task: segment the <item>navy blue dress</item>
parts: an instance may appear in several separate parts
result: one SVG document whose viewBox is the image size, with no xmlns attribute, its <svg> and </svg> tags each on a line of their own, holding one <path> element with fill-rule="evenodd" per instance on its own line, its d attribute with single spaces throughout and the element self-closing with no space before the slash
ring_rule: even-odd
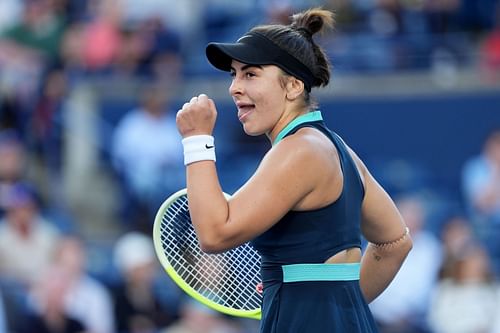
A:
<svg viewBox="0 0 500 333">
<path fill-rule="evenodd" d="M 347 268 L 357 270 L 357 277 L 344 279 L 334 272 L 323 274 L 322 278 L 316 279 L 314 274 L 305 274 L 294 281 L 285 276 L 285 269 L 298 264 L 314 264 L 321 267 L 327 259 L 342 250 L 354 247 L 361 247 L 360 230 L 361 206 L 364 194 L 364 189 L 355 164 L 342 140 L 325 126 L 319 110 L 296 119 L 286 127 L 278 137 L 278 141 L 304 127 L 313 127 L 324 133 L 335 145 L 338 151 L 343 174 L 343 187 L 341 195 L 335 202 L 319 209 L 308 211 L 290 211 L 277 224 L 251 242 L 260 254 L 262 263 L 261 271 L 264 288 L 263 295 L 261 333 L 315 333 L 322 332 L 355 333 L 359 332 L 366 333 L 378 332 L 376 325 L 361 292 L 359 284 L 359 264 Z M 338 266 L 342 271 L 342 264 L 335 265 L 327 264 L 335 270 Z"/>
</svg>

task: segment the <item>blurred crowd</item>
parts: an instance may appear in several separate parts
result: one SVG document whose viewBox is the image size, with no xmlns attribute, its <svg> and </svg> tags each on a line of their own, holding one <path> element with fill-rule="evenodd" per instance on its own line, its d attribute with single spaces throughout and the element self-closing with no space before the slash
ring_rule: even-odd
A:
<svg viewBox="0 0 500 333">
<path fill-rule="evenodd" d="M 500 82 L 500 1 L 496 0 L 268 0 L 239 1 L 221 0 L 0 0 L 0 333 L 86 332 L 91 333 L 241 333 L 257 331 L 257 322 L 222 316 L 189 299 L 169 280 L 156 259 L 150 234 L 155 211 L 165 196 L 184 186 L 181 141 L 176 130 L 172 90 L 192 79 L 218 75 L 204 60 L 204 46 L 209 40 L 232 41 L 256 23 L 283 22 L 296 10 L 319 5 L 336 10 L 337 16 L 336 34 L 322 38 L 337 73 L 393 73 L 399 71 L 438 71 L 441 75 L 460 68 L 476 69 L 487 82 Z M 414 240 L 414 249 L 393 284 L 371 307 L 383 333 L 499 333 L 500 327 L 500 126 L 485 137 L 484 146 L 462 166 L 463 202 L 437 219 L 432 214 L 437 203 L 419 191 L 399 191 L 396 202 L 409 226 Z M 102 163 L 110 169 L 119 187 L 119 211 L 116 215 L 117 234 L 106 250 L 110 259 L 103 274 L 94 274 L 89 268 L 93 243 L 83 232 L 79 216 L 74 216 L 64 189 L 67 134 L 66 124 L 69 94 L 77 84 L 97 78 L 117 82 L 131 81 L 143 83 L 128 99 L 134 101 L 129 108 L 121 110 L 118 121 L 109 128 L 109 139 Z M 104 89 L 114 91 L 112 83 Z"/>
</svg>

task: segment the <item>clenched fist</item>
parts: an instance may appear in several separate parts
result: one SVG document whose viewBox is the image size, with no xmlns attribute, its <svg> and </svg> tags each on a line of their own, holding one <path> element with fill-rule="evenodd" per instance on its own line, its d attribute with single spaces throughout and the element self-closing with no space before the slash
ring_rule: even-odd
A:
<svg viewBox="0 0 500 333">
<path fill-rule="evenodd" d="M 182 109 L 177 112 L 176 119 L 177 128 L 183 138 L 195 135 L 212 135 L 217 115 L 217 112 L 214 101 L 204 94 L 200 94 L 199 96 L 195 96 L 188 102 L 183 105 Z"/>
</svg>

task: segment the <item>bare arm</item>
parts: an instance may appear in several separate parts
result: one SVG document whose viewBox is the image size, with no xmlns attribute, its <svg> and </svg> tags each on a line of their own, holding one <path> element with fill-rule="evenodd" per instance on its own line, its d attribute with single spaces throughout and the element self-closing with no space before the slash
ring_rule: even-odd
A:
<svg viewBox="0 0 500 333">
<path fill-rule="evenodd" d="M 361 288 L 367 302 L 369 303 L 381 294 L 389 285 L 396 275 L 412 247 L 412 241 L 402 217 L 392 199 L 370 174 L 359 159 L 357 161 L 361 167 L 364 178 L 365 186 L 365 196 L 362 207 L 362 231 L 369 244 L 362 258 L 360 282 Z"/>
<path fill-rule="evenodd" d="M 190 164 L 186 167 L 188 198 L 191 217 L 203 250 L 207 252 L 219 252 L 232 248 L 252 239 L 269 228 L 291 209 L 301 202 L 320 181 L 322 174 L 322 164 L 313 162 L 322 156 L 310 147 L 316 144 L 299 135 L 294 135 L 282 141 L 266 155 L 253 176 L 228 201 L 223 195 L 218 178 L 214 161 L 202 161 Z M 200 128 L 200 124 L 208 123 L 215 120 L 215 106 L 206 96 L 197 102 L 191 103 L 177 114 L 177 123 L 183 136 L 202 134 L 211 134 L 212 127 Z M 191 122 L 190 117 L 198 118 Z M 209 114 L 205 118 L 202 114 Z"/>
<path fill-rule="evenodd" d="M 191 217 L 204 251 L 209 252 L 220 252 L 234 247 L 252 239 L 269 228 L 290 210 L 305 199 L 314 186 L 315 181 L 310 181 L 318 175 L 318 171 L 312 171 L 317 164 L 311 163 L 311 159 L 316 158 L 306 149 L 297 149 L 301 145 L 283 140 L 279 147 L 275 147 L 273 151 L 267 154 L 254 175 L 228 201 L 224 197 L 218 181 L 214 163 L 210 161 L 194 163 L 187 167 L 187 183 L 189 203 Z M 297 141 L 295 137 L 289 141 Z"/>
</svg>

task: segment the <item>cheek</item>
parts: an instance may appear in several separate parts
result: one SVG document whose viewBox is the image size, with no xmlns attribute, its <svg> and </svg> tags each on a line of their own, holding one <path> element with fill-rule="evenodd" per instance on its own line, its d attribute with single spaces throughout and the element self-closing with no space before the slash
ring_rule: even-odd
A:
<svg viewBox="0 0 500 333">
<path fill-rule="evenodd" d="M 259 91 L 256 97 L 258 100 L 261 107 L 270 113 L 280 112 L 284 107 L 285 95 L 283 88 L 280 86 L 279 82 L 274 82 L 271 84 L 263 85 L 259 87 Z"/>
</svg>

